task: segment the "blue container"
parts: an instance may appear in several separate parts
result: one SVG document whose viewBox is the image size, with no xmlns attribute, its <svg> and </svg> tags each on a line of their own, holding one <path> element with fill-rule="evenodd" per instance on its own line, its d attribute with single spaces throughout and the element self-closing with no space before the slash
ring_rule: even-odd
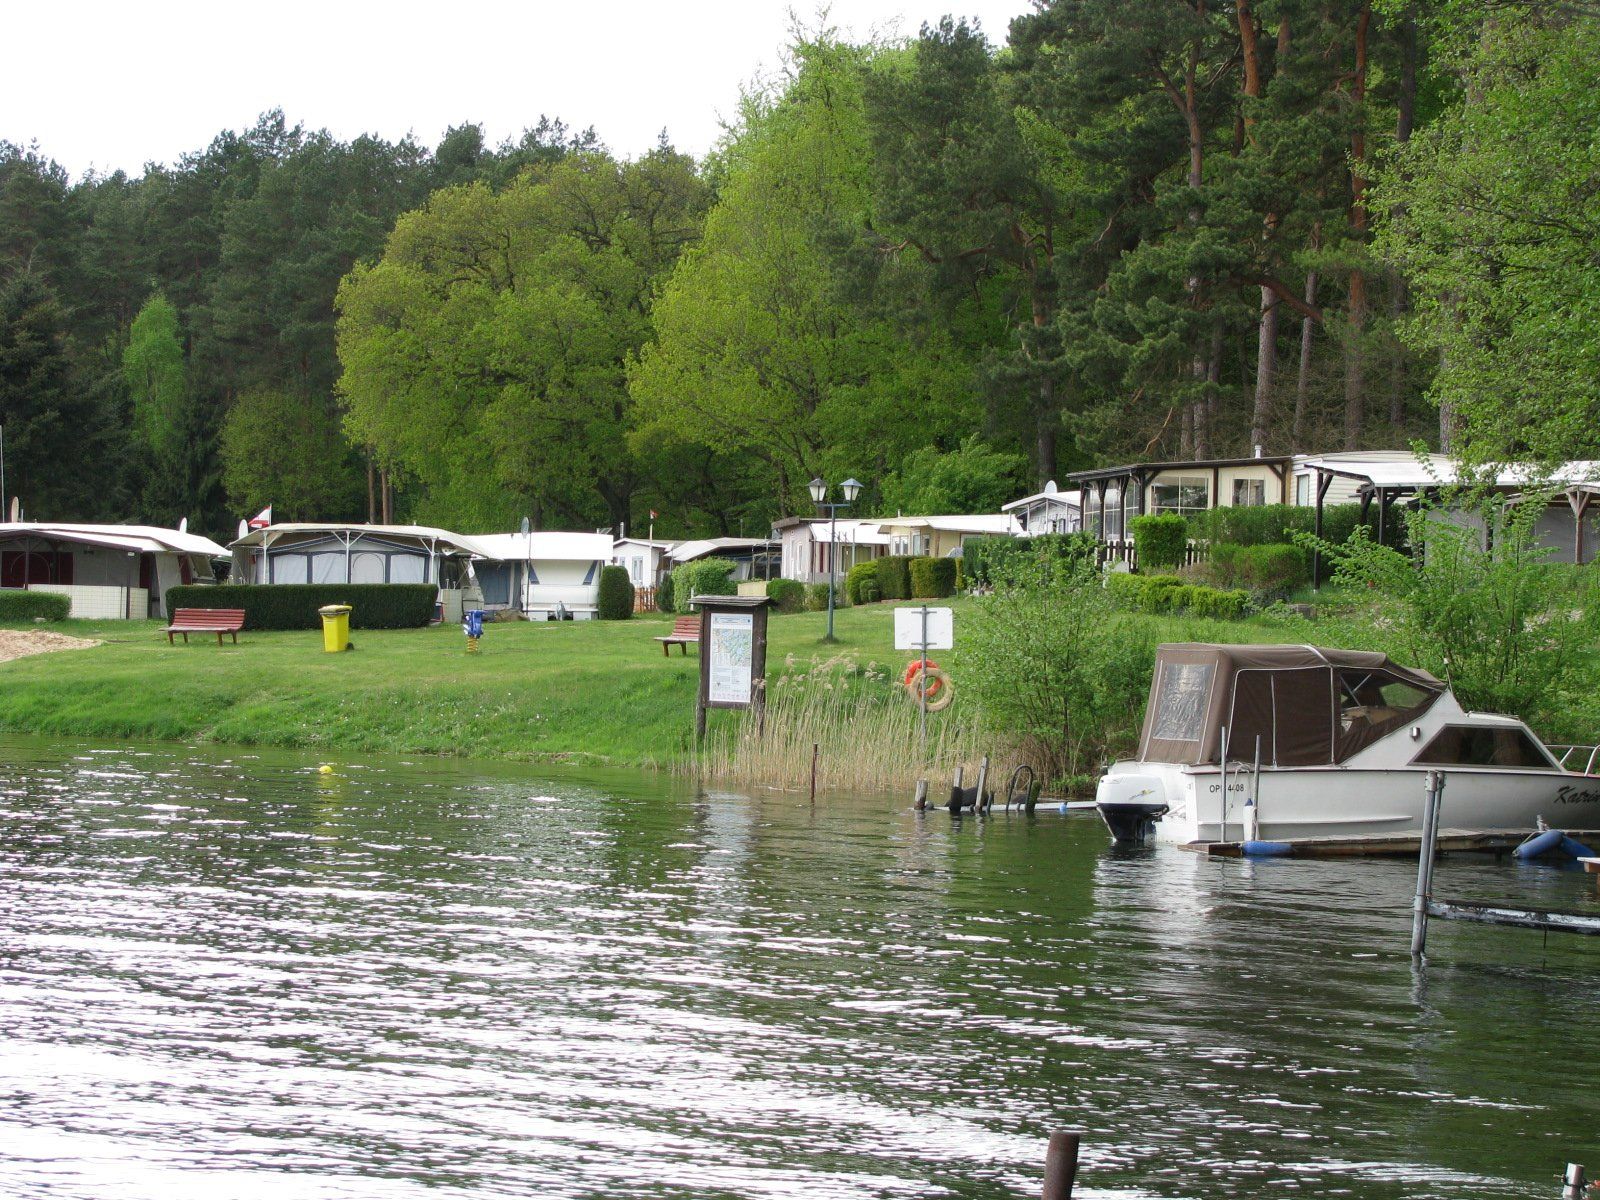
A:
<svg viewBox="0 0 1600 1200">
<path fill-rule="evenodd" d="M 480 638 L 483 634 L 484 620 L 485 614 L 483 610 L 466 610 L 463 614 L 463 631 L 468 638 Z"/>
</svg>

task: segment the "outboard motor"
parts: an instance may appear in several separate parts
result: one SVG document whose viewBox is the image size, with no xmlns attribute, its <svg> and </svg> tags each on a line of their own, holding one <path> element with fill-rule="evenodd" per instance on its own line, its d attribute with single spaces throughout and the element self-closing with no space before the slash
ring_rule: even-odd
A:
<svg viewBox="0 0 1600 1200">
<path fill-rule="evenodd" d="M 1155 823 L 1169 811 L 1162 782 L 1158 777 L 1146 775 L 1108 775 L 1099 780 L 1096 798 L 1098 811 L 1116 844 L 1142 845 L 1154 842 Z"/>
</svg>

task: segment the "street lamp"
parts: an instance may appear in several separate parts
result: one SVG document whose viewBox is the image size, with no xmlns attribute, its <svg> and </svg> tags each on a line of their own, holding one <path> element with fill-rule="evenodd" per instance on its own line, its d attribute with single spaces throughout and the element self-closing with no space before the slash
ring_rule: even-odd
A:
<svg viewBox="0 0 1600 1200">
<path fill-rule="evenodd" d="M 834 643 L 835 576 L 837 555 L 836 520 L 837 509 L 852 506 L 864 485 L 852 477 L 845 480 L 840 486 L 844 499 L 842 503 L 830 503 L 826 501 L 829 485 L 819 476 L 813 479 L 808 486 L 811 498 L 818 509 L 827 509 L 830 523 L 828 598 L 828 621 L 825 642 Z"/>
</svg>

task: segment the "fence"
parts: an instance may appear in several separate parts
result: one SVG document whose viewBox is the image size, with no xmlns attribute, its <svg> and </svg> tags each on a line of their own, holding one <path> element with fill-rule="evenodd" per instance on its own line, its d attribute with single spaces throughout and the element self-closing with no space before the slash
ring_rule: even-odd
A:
<svg viewBox="0 0 1600 1200">
<path fill-rule="evenodd" d="M 1100 542 L 1097 547 L 1097 564 L 1102 568 L 1112 563 L 1125 563 L 1129 570 L 1138 570 L 1136 546 L 1132 539 L 1114 539 Z M 1209 544 L 1191 539 L 1186 544 L 1181 565 L 1185 567 L 1204 561 L 1208 556 Z"/>
<path fill-rule="evenodd" d="M 634 595 L 634 605 L 633 612 L 638 613 L 656 612 L 656 589 L 652 587 L 635 586 Z"/>
</svg>

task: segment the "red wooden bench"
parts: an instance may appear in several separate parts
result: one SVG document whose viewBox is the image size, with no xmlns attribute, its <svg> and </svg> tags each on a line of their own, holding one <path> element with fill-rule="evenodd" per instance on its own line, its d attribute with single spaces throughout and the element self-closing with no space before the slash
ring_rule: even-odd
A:
<svg viewBox="0 0 1600 1200">
<path fill-rule="evenodd" d="M 242 627 L 245 617 L 245 611 L 241 609 L 205 609 L 181 608 L 175 610 L 171 624 L 163 630 L 172 645 L 174 634 L 181 633 L 187 645 L 189 632 L 215 632 L 220 647 L 224 633 L 229 633 L 237 645 L 237 633 Z"/>
<path fill-rule="evenodd" d="M 670 645 L 677 644 L 682 647 L 682 654 L 686 657 L 688 644 L 699 644 L 701 616 L 696 615 L 680 616 L 675 620 L 671 636 L 658 636 L 654 639 L 662 643 L 664 655 L 670 657 Z"/>
</svg>

